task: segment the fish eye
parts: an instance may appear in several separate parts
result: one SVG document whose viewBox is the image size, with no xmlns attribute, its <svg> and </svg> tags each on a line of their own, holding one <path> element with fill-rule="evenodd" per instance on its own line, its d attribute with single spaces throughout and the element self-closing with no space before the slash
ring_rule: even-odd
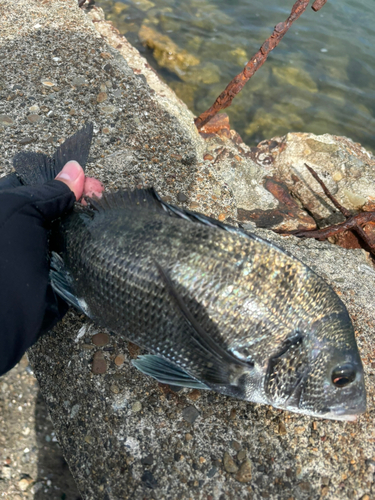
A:
<svg viewBox="0 0 375 500">
<path fill-rule="evenodd" d="M 344 387 L 348 385 L 354 381 L 356 377 L 356 372 L 351 364 L 345 364 L 347 365 L 342 365 L 335 368 L 332 373 L 331 378 L 332 382 L 336 387 L 340 388 Z"/>
</svg>

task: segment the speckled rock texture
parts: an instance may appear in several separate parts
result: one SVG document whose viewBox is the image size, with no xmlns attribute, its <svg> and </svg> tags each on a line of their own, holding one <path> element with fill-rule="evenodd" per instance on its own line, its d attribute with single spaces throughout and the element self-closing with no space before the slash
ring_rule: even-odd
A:
<svg viewBox="0 0 375 500">
<path fill-rule="evenodd" d="M 373 292 L 375 285 L 375 272 L 372 263 L 364 250 L 347 250 L 326 242 L 302 241 L 258 229 L 244 217 L 246 227 L 286 248 L 326 279 L 342 297 L 352 317 L 366 373 L 369 411 L 354 424 L 313 419 L 233 399 L 210 392 L 183 390 L 176 392 L 139 373 L 129 362 L 140 350 L 123 338 L 98 329 L 72 309 L 54 331 L 40 340 L 28 354 L 54 424 L 55 432 L 83 499 L 95 500 L 189 498 L 207 500 L 234 498 L 369 500 L 375 496 L 375 462 L 374 397 L 375 365 L 373 345 L 375 318 Z M 306 157 L 317 169 L 323 160 L 333 165 L 328 174 L 338 186 L 339 199 L 346 204 L 345 189 L 370 201 L 373 192 L 358 180 L 363 176 L 374 185 L 373 158 L 358 148 L 358 156 L 349 152 L 358 147 L 346 139 L 293 134 L 262 143 L 253 149 L 243 144 L 235 133 L 223 135 L 208 134 L 204 141 L 194 130 L 191 114 L 146 65 L 145 61 L 105 22 L 99 10 L 83 13 L 73 0 L 0 0 L 0 58 L 2 65 L 0 80 L 0 173 L 10 173 L 12 156 L 21 149 L 50 152 L 87 120 L 95 122 L 95 137 L 87 172 L 101 179 L 108 189 L 154 185 L 166 200 L 228 221 L 237 220 L 239 211 L 273 210 L 280 201 L 264 187 L 264 176 L 277 177 L 292 189 L 294 168 L 302 169 Z M 0 486 L 14 480 L 15 487 L 2 495 L 6 498 L 40 498 L 34 490 L 37 477 L 8 477 L 10 464 L 4 463 Z M 13 371 L 2 380 L 5 395 Z M 65 500 L 77 499 L 73 491 L 66 489 Z M 355 164 L 360 175 L 354 174 L 348 164 Z M 333 210 L 319 212 L 326 219 Z M 293 161 L 285 154 L 291 146 Z M 3 436 L 9 427 L 2 421 Z M 5 418 L 13 419 L 10 409 Z"/>
</svg>

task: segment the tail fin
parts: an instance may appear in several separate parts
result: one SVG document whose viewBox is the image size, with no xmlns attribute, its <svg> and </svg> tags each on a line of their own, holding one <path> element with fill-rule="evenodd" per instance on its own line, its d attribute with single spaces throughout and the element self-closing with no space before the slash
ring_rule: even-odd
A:
<svg viewBox="0 0 375 500">
<path fill-rule="evenodd" d="M 87 123 L 86 125 L 63 143 L 56 151 L 52 158 L 41 153 L 29 152 L 24 151 L 17 154 L 13 159 L 13 165 L 16 172 L 22 183 L 26 185 L 44 184 L 44 183 L 54 179 L 68 161 L 75 160 L 85 169 L 93 136 L 93 123 Z"/>
</svg>

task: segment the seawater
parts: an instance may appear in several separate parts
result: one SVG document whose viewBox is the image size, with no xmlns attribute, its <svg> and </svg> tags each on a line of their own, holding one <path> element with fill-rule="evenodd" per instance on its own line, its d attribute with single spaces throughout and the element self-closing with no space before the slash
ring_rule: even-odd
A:
<svg viewBox="0 0 375 500">
<path fill-rule="evenodd" d="M 346 136 L 375 152 L 375 15 L 374 0 L 329 0 L 320 12 L 314 13 L 310 7 L 294 24 L 260 70 L 255 74 L 225 112 L 230 116 L 231 127 L 237 130 L 247 144 L 253 145 L 264 139 L 285 134 L 290 131 L 334 134 Z M 96 4 L 104 8 L 107 17 L 147 59 L 163 78 L 197 116 L 208 108 L 229 82 L 243 67 L 270 34 L 277 23 L 286 19 L 294 2 L 290 0 L 126 0 L 119 2 L 108 0 L 96 0 Z"/>
</svg>

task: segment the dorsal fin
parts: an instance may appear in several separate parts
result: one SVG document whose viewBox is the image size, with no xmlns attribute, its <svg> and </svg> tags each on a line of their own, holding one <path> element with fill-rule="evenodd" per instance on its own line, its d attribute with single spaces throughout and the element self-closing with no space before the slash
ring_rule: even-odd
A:
<svg viewBox="0 0 375 500">
<path fill-rule="evenodd" d="M 28 185 L 43 184 L 54 179 L 68 161 L 75 160 L 85 169 L 91 144 L 93 132 L 93 123 L 88 123 L 81 129 L 72 136 L 67 139 L 56 151 L 52 158 L 42 153 L 23 151 L 15 155 L 13 159 L 13 165 L 17 173 L 23 184 Z"/>
</svg>

